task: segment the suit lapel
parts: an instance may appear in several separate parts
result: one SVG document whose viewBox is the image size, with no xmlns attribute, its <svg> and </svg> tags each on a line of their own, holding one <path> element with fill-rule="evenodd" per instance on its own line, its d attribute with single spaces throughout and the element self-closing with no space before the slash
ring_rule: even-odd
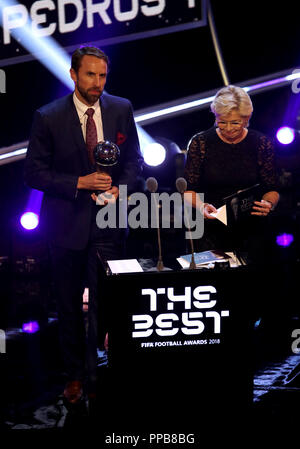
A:
<svg viewBox="0 0 300 449">
<path fill-rule="evenodd" d="M 81 126 L 77 111 L 73 101 L 73 95 L 69 96 L 70 101 L 68 107 L 68 112 L 66 116 L 69 120 L 71 130 L 71 134 L 73 138 L 74 145 L 77 147 L 81 157 L 82 163 L 86 171 L 90 171 L 90 165 L 87 151 L 81 128 Z"/>
</svg>

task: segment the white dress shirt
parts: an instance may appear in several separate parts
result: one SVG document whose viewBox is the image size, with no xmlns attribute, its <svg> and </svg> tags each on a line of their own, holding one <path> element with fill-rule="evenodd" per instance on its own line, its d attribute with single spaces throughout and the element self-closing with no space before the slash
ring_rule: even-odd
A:
<svg viewBox="0 0 300 449">
<path fill-rule="evenodd" d="M 92 106 L 88 106 L 79 100 L 74 91 L 73 95 L 73 99 L 78 115 L 81 125 L 83 136 L 86 141 L 86 123 L 88 117 L 86 113 L 87 109 L 92 108 L 95 110 L 93 117 L 96 126 L 97 134 L 97 142 L 104 140 L 103 132 L 103 128 L 101 112 L 99 100 Z"/>
</svg>

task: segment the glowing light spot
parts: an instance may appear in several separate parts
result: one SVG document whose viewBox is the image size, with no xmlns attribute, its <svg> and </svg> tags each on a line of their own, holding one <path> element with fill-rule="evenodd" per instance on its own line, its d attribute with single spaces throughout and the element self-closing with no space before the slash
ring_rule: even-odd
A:
<svg viewBox="0 0 300 449">
<path fill-rule="evenodd" d="M 21 216 L 20 221 L 20 222 L 23 228 L 27 230 L 32 230 L 36 228 L 38 226 L 39 222 L 39 216 L 36 214 L 32 212 L 26 212 Z"/>
<path fill-rule="evenodd" d="M 293 129 L 289 127 L 285 126 L 280 128 L 279 129 L 276 134 L 277 140 L 282 144 L 286 145 L 292 143 L 295 137 L 295 133 Z"/>
</svg>

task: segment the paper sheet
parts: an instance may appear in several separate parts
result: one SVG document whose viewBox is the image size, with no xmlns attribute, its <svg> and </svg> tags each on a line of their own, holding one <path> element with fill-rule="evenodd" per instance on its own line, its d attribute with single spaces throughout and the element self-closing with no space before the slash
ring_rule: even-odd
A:
<svg viewBox="0 0 300 449">
<path fill-rule="evenodd" d="M 143 272 L 143 270 L 137 259 L 126 259 L 122 260 L 113 260 L 107 261 L 112 273 L 115 274 L 122 273 L 139 272 Z"/>
<path fill-rule="evenodd" d="M 223 207 L 218 208 L 216 213 L 211 213 L 211 215 L 215 217 L 219 220 L 224 224 L 227 226 L 227 218 L 226 205 L 221 206 Z"/>
<path fill-rule="evenodd" d="M 240 266 L 241 264 L 238 259 L 233 252 L 226 252 L 225 254 L 229 256 L 229 263 L 231 268 Z M 215 265 L 215 263 L 222 262 L 224 261 L 224 259 L 220 259 L 206 264 L 205 263 L 197 265 L 197 268 L 213 268 Z M 183 269 L 184 268 L 189 268 L 190 264 L 191 263 L 182 257 L 178 257 L 177 260 Z"/>
</svg>

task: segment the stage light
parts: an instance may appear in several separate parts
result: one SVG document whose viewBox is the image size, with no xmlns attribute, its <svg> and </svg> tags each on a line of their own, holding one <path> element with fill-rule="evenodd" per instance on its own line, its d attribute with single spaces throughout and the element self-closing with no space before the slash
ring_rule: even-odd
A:
<svg viewBox="0 0 300 449">
<path fill-rule="evenodd" d="M 163 163 L 166 157 L 166 150 L 163 145 L 160 144 L 156 142 L 154 142 L 147 145 L 146 146 L 143 150 L 143 154 L 145 162 L 147 165 L 155 167 L 158 166 Z"/>
<path fill-rule="evenodd" d="M 10 32 L 17 42 L 25 48 L 43 64 L 51 72 L 71 89 L 73 88 L 74 84 L 70 77 L 66 78 L 66 73 L 69 73 L 70 61 L 70 57 L 54 39 L 49 36 L 43 36 L 40 28 L 39 27 L 40 37 L 38 34 L 38 30 L 37 25 L 28 18 L 28 20 L 24 17 L 22 19 L 22 5 L 10 0 L 5 0 L 1 2 L 2 8 L 14 7 L 19 6 L 19 9 L 15 16 L 14 20 L 19 20 L 19 26 L 15 28 L 11 28 Z M 0 23 L 3 27 L 3 20 L 7 20 L 9 20 L 7 17 L 5 19 L 1 13 L 0 18 Z M 26 23 L 22 23 L 26 19 Z"/>
<path fill-rule="evenodd" d="M 176 177 L 183 175 L 178 173 L 178 166 L 181 165 L 178 160 L 178 156 L 184 156 L 179 147 L 176 143 L 168 139 L 160 137 L 154 137 L 154 141 L 144 146 L 142 150 L 145 161 L 145 164 L 143 172 L 145 179 L 152 176 L 156 178 L 159 184 L 159 188 L 163 190 L 166 188 L 171 189 L 175 187 Z"/>
<path fill-rule="evenodd" d="M 36 229 L 39 224 L 39 218 L 41 207 L 42 200 L 43 196 L 43 192 L 39 191 L 35 189 L 31 189 L 28 201 L 26 207 L 25 211 L 20 218 L 20 222 L 23 228 L 27 230 L 32 230 Z"/>
<path fill-rule="evenodd" d="M 20 219 L 20 222 L 23 228 L 27 230 L 32 230 L 36 229 L 39 223 L 39 217 L 36 213 L 32 212 L 27 212 L 23 213 Z"/>
<path fill-rule="evenodd" d="M 210 91 L 173 101 L 135 112 L 135 121 L 141 125 L 153 123 L 167 117 L 171 117 L 203 108 L 208 107 L 214 98 L 215 94 L 219 88 L 214 91 Z M 283 72 L 279 72 L 258 78 L 239 83 L 240 86 L 247 92 L 254 94 L 271 89 L 284 86 L 300 79 L 300 72 L 296 68 L 291 74 L 289 70 Z"/>
<path fill-rule="evenodd" d="M 261 322 L 261 318 L 259 318 L 254 324 L 254 328 L 258 328 L 259 327 Z"/>
<path fill-rule="evenodd" d="M 20 149 L 1 154 L 3 152 L 1 151 L 0 155 L 0 165 L 5 164 L 5 163 L 15 161 L 23 158 L 27 151 L 27 147 L 25 148 L 20 148 Z"/>
<path fill-rule="evenodd" d="M 150 112 L 138 114 L 135 115 L 135 119 L 136 123 L 143 122 L 150 122 L 156 120 L 161 117 L 167 116 L 171 116 L 180 112 L 181 112 L 209 104 L 214 99 L 214 95 L 209 97 L 203 98 L 184 103 L 175 105 L 176 106 L 170 106 Z"/>
<path fill-rule="evenodd" d="M 25 333 L 27 333 L 31 334 L 36 332 L 40 330 L 39 325 L 37 321 L 33 321 L 29 322 L 23 323 L 22 327 L 22 331 Z"/>
<path fill-rule="evenodd" d="M 137 130 L 141 151 L 144 158 L 145 163 L 150 167 L 154 167 L 158 166 L 163 163 L 166 157 L 166 150 L 165 146 L 158 142 L 147 133 L 142 127 L 137 124 Z"/>
<path fill-rule="evenodd" d="M 287 126 L 282 126 L 284 127 L 279 128 L 276 134 L 276 137 L 280 144 L 287 145 L 293 142 L 295 137 L 295 130 Z"/>
<path fill-rule="evenodd" d="M 282 233 L 276 237 L 276 241 L 277 245 L 283 247 L 287 247 L 291 245 L 294 240 L 294 236 L 292 234 L 286 233 Z"/>
</svg>

